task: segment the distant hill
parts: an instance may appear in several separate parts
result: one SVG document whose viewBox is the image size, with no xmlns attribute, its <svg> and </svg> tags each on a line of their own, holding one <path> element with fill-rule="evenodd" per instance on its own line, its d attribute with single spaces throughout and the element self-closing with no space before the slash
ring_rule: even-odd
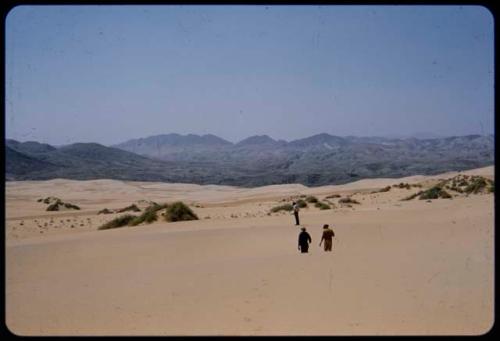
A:
<svg viewBox="0 0 500 341">
<path fill-rule="evenodd" d="M 277 141 L 266 135 L 251 136 L 237 143 L 232 143 L 213 135 L 193 135 L 166 134 L 131 140 L 109 147 L 94 143 L 78 143 L 58 148 L 36 142 L 20 142 L 13 140 L 6 140 L 6 157 L 9 179 L 48 179 L 58 177 L 76 179 L 90 179 L 105 178 L 129 180 L 181 182 L 205 184 L 219 184 L 245 186 L 255 186 L 285 183 L 299 183 L 310 186 L 344 183 L 363 178 L 398 177 L 418 174 L 429 175 L 444 172 L 482 167 L 494 164 L 494 137 L 479 135 L 457 136 L 433 139 L 368 137 L 343 137 L 321 134 L 288 142 L 282 140 Z"/>
</svg>

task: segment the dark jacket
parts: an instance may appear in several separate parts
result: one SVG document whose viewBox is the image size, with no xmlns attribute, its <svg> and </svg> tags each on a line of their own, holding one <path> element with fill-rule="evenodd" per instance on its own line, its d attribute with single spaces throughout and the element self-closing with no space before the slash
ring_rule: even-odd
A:
<svg viewBox="0 0 500 341">
<path fill-rule="evenodd" d="M 298 242 L 298 244 L 302 246 L 303 245 L 308 245 L 308 243 L 312 242 L 311 236 L 306 231 L 302 231 L 299 235 Z"/>
</svg>

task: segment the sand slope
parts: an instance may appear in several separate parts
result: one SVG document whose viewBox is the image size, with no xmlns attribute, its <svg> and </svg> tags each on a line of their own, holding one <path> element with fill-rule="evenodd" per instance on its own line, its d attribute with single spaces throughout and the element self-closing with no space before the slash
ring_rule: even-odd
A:
<svg viewBox="0 0 500 341">
<path fill-rule="evenodd" d="M 401 182 L 431 182 L 454 175 L 448 174 L 432 177 L 413 177 L 405 179 L 373 179 L 340 186 L 309 188 L 298 185 L 269 186 L 251 189 L 230 187 L 124 182 L 108 180 L 80 181 L 61 180 L 6 183 L 6 324 L 17 335 L 420 335 L 480 334 L 487 332 L 493 322 L 493 251 L 494 195 L 484 194 L 436 200 L 398 201 L 416 190 L 394 189 L 386 193 L 370 194 L 371 190 Z M 158 222 L 150 225 L 97 231 L 99 223 L 114 216 L 95 215 L 103 206 L 117 208 L 144 199 L 162 202 L 180 199 L 195 204 L 193 208 L 202 220 L 176 223 Z M 301 220 L 314 238 L 309 255 L 297 252 L 298 229 L 289 213 L 267 215 L 268 210 L 294 194 L 313 194 L 321 198 L 330 193 L 352 194 L 362 204 L 322 211 L 312 207 L 301 211 Z M 48 212 L 35 200 L 49 195 L 57 196 L 82 207 L 82 211 Z M 336 234 L 332 253 L 325 253 L 318 245 L 323 223 L 331 224 Z M 493 166 L 468 172 L 493 178 Z M 31 226 L 35 220 L 55 223 L 45 229 Z M 85 226 L 69 227 L 73 220 L 86 222 Z"/>
</svg>

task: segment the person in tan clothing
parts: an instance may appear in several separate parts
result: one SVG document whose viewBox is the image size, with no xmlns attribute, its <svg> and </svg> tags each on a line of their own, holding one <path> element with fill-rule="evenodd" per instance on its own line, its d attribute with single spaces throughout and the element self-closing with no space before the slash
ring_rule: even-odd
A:
<svg viewBox="0 0 500 341">
<path fill-rule="evenodd" d="M 323 232 L 321 240 L 319 245 L 320 247 L 322 243 L 324 240 L 324 251 L 332 251 L 332 248 L 333 238 L 335 235 L 334 231 L 331 229 L 330 229 L 328 224 L 325 224 L 323 227 Z"/>
</svg>

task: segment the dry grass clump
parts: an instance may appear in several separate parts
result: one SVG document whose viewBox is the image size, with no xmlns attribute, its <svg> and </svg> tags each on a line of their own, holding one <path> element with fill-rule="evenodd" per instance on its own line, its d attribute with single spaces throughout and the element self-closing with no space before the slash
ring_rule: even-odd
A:
<svg viewBox="0 0 500 341">
<path fill-rule="evenodd" d="M 338 202 L 342 204 L 359 204 L 361 203 L 356 200 L 349 197 L 345 197 L 347 198 L 340 198 Z"/>
<path fill-rule="evenodd" d="M 299 208 L 304 208 L 308 207 L 308 205 L 306 201 L 302 199 L 298 199 L 296 202 Z"/>
<path fill-rule="evenodd" d="M 309 196 L 305 198 L 305 201 L 308 203 L 317 203 L 318 201 L 318 199 L 314 196 Z"/>
<path fill-rule="evenodd" d="M 105 208 L 101 210 L 96 214 L 109 214 L 114 213 L 113 211 L 108 209 L 109 208 Z"/>
<path fill-rule="evenodd" d="M 126 214 L 126 215 L 121 216 L 114 219 L 102 225 L 97 229 L 99 230 L 103 230 L 117 228 L 129 225 L 136 217 L 136 216 L 130 214 Z"/>
<path fill-rule="evenodd" d="M 436 186 L 424 191 L 419 195 L 419 200 L 437 199 L 441 198 L 445 199 L 449 199 L 453 197 L 441 187 L 443 186 L 436 185 Z"/>
<path fill-rule="evenodd" d="M 325 199 L 338 198 L 339 198 L 342 196 L 338 194 L 331 194 L 333 195 L 329 195 L 325 197 Z"/>
<path fill-rule="evenodd" d="M 467 186 L 465 187 L 464 192 L 468 194 L 476 194 L 486 192 L 494 192 L 494 183 L 493 181 L 483 177 L 479 176 L 472 176 L 471 180 Z"/>
<path fill-rule="evenodd" d="M 199 219 L 197 215 L 186 205 L 183 202 L 179 201 L 171 204 L 167 207 L 165 214 L 165 220 L 172 222 L 180 221 L 197 220 Z"/>
<path fill-rule="evenodd" d="M 141 211 L 139 207 L 138 208 L 136 204 L 133 204 L 121 209 L 118 209 L 117 212 L 120 213 L 128 211 L 139 212 Z"/>
<path fill-rule="evenodd" d="M 46 211 L 59 211 L 61 207 L 63 207 L 69 209 L 80 210 L 80 207 L 76 205 L 69 203 L 62 202 L 60 199 L 56 198 L 55 197 L 56 201 L 51 203 L 46 209 Z"/>
<path fill-rule="evenodd" d="M 423 191 L 419 191 L 419 192 L 413 194 L 409 196 L 402 199 L 400 200 L 403 201 L 407 201 L 411 200 L 415 198 L 421 194 L 423 193 Z"/>
<path fill-rule="evenodd" d="M 404 188 L 409 189 L 411 188 L 411 185 L 407 183 L 398 183 L 400 184 L 396 184 L 391 187 L 401 188 L 400 189 Z"/>
<path fill-rule="evenodd" d="M 392 186 L 387 186 L 379 190 L 370 192 L 370 194 L 379 193 L 387 192 L 390 191 L 391 187 Z"/>
<path fill-rule="evenodd" d="M 140 216 L 138 216 L 130 222 L 130 226 L 135 226 L 145 222 L 149 224 L 157 220 L 157 212 L 162 209 L 168 208 L 168 204 L 164 204 L 160 205 L 156 203 L 153 203 L 149 206 L 148 206 Z"/>
<path fill-rule="evenodd" d="M 50 197 L 42 198 L 38 199 L 37 202 L 42 202 L 46 204 L 51 204 L 62 200 L 56 197 L 48 196 Z"/>
<path fill-rule="evenodd" d="M 315 202 L 315 207 L 319 208 L 321 210 L 331 209 L 331 206 L 326 203 L 322 202 L 317 202 L 316 204 Z"/>
</svg>

